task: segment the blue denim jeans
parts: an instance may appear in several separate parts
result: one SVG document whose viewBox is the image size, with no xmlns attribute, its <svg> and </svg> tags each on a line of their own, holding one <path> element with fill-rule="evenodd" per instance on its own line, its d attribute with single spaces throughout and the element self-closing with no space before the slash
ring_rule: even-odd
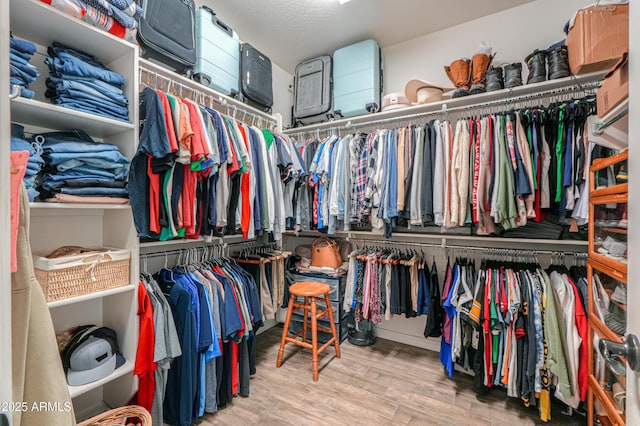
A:
<svg viewBox="0 0 640 426">
<path fill-rule="evenodd" d="M 85 52 L 75 49 L 69 47 L 62 44 L 58 42 L 54 42 L 47 48 L 48 55 L 51 57 L 57 57 L 62 52 L 69 54 L 88 64 L 96 66 L 101 68 L 105 68 L 104 64 L 94 56 Z"/>
<path fill-rule="evenodd" d="M 96 79 L 79 79 L 75 80 L 69 79 L 63 79 L 55 77 L 47 78 L 46 84 L 48 88 L 55 90 L 58 95 L 67 94 L 75 98 L 91 100 L 95 100 L 113 103 L 122 106 L 128 106 L 128 101 L 121 89 L 109 84 Z"/>
<path fill-rule="evenodd" d="M 113 163 L 122 164 L 128 164 L 129 160 L 118 151 L 102 151 L 100 152 L 78 152 L 46 153 L 45 156 L 49 165 L 54 166 L 64 163 L 70 160 L 79 160 L 85 162 L 85 160 L 88 162 L 94 160 L 102 160 Z"/>
<path fill-rule="evenodd" d="M 33 187 L 26 187 L 28 196 L 30 202 L 34 202 L 36 198 L 40 195 L 40 192 L 38 191 Z"/>
<path fill-rule="evenodd" d="M 126 197 L 128 196 L 128 192 L 126 188 L 116 188 L 94 187 L 86 187 L 82 188 L 70 187 L 61 187 L 60 190 L 61 193 L 66 194 L 84 196 L 88 196 L 92 195 L 101 196 Z"/>
<path fill-rule="evenodd" d="M 74 169 L 78 167 L 88 166 L 110 171 L 113 173 L 120 173 L 126 170 L 126 166 L 122 164 L 98 159 L 90 158 L 85 158 L 81 160 L 77 159 L 70 160 L 63 163 L 57 165 L 56 168 L 59 171 L 63 172 Z"/>
<path fill-rule="evenodd" d="M 28 62 L 29 62 L 32 56 L 32 55 L 23 52 L 17 49 L 12 48 L 10 49 L 10 53 L 12 56 L 14 55 Z"/>
<path fill-rule="evenodd" d="M 127 122 L 129 121 L 127 108 L 120 107 L 116 105 L 102 104 L 98 102 L 94 102 L 83 100 L 77 100 L 63 95 L 53 99 L 53 103 L 64 107 L 105 117 Z"/>
<path fill-rule="evenodd" d="M 35 44 L 29 41 L 15 38 L 11 36 L 10 41 L 10 47 L 25 53 L 32 55 L 36 52 L 36 48 Z"/>
<path fill-rule="evenodd" d="M 36 68 L 31 66 L 32 65 L 27 66 L 23 66 L 19 64 L 14 64 L 12 61 L 10 64 L 10 75 L 14 77 L 18 77 L 24 81 L 25 85 L 31 83 L 35 81 L 39 75 L 39 73 Z"/>
<path fill-rule="evenodd" d="M 95 78 L 117 86 L 122 86 L 126 82 L 122 75 L 107 69 L 87 63 L 66 52 L 60 52 L 58 57 L 45 59 L 45 64 L 47 64 L 51 72 L 56 73 L 81 77 Z"/>
<path fill-rule="evenodd" d="M 97 144 L 84 130 L 77 129 L 75 130 L 60 131 L 40 133 L 34 136 L 35 143 L 36 142 L 43 145 L 65 142 L 88 142 L 93 144 Z"/>
<path fill-rule="evenodd" d="M 42 144 L 43 153 L 93 153 L 113 151 L 118 151 L 118 147 L 112 144 L 100 143 L 94 143 L 71 141 L 67 142 L 63 141 L 48 140 Z"/>
</svg>

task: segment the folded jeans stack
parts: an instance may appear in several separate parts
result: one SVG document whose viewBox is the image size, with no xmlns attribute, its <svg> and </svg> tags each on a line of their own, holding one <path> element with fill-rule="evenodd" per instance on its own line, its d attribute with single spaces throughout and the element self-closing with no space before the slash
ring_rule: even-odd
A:
<svg viewBox="0 0 640 426">
<path fill-rule="evenodd" d="M 127 28 L 115 19 L 108 11 L 100 10 L 80 0 L 40 0 L 43 2 L 69 15 L 73 16 L 101 29 L 115 36 L 133 43 L 137 43 L 136 39 L 137 31 L 135 28 Z M 126 14 L 134 13 L 133 17 L 137 20 L 140 18 L 135 14 L 142 13 L 142 9 L 139 13 L 137 5 L 135 11 L 131 9 L 124 10 Z M 132 0 L 123 0 L 129 2 Z"/>
<path fill-rule="evenodd" d="M 46 82 L 47 90 L 45 95 L 51 99 L 53 103 L 64 107 L 122 121 L 128 121 L 128 100 L 121 89 L 125 82 L 124 76 L 108 69 L 97 59 L 92 55 L 55 43 L 47 49 L 50 57 L 45 60 L 50 70 L 50 76 Z"/>
<path fill-rule="evenodd" d="M 31 99 L 34 97 L 34 92 L 29 89 L 29 84 L 35 81 L 40 74 L 36 67 L 30 64 L 30 60 L 36 51 L 36 47 L 32 42 L 12 37 L 10 39 L 10 85 L 20 87 L 20 96 Z"/>
<path fill-rule="evenodd" d="M 32 202 L 38 197 L 39 193 L 36 189 L 36 180 L 37 176 L 44 164 L 41 147 L 37 144 L 31 142 L 26 139 L 23 126 L 18 124 L 12 123 L 11 128 L 11 151 L 29 151 L 29 157 L 25 174 L 23 181 L 27 190 L 30 202 Z"/>
<path fill-rule="evenodd" d="M 111 144 L 96 142 L 82 130 L 43 133 L 35 136 L 35 141 L 41 145 L 45 164 L 42 179 L 42 192 L 48 202 L 85 202 L 128 203 L 127 179 L 129 160 L 120 153 L 117 146 Z"/>
</svg>

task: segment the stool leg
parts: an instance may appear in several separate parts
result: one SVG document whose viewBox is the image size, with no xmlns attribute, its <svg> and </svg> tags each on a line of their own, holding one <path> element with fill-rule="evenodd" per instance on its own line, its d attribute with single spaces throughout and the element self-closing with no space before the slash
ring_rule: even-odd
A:
<svg viewBox="0 0 640 426">
<path fill-rule="evenodd" d="M 279 368 L 281 365 L 285 346 L 290 324 L 292 314 L 294 310 L 293 307 L 295 296 L 291 295 L 289 302 L 288 309 L 282 334 L 280 346 L 277 359 L 276 367 Z"/>
<path fill-rule="evenodd" d="M 336 357 L 340 359 L 340 338 L 337 334 L 334 318 L 334 314 L 332 309 L 332 305 L 329 296 L 329 294 L 325 294 L 325 303 L 327 304 L 331 330 L 334 338 L 335 338 L 334 342 L 334 346 L 336 353 Z"/>
<path fill-rule="evenodd" d="M 302 340 L 305 344 L 307 342 L 308 328 L 308 319 L 309 301 L 309 297 L 305 296 L 304 299 L 303 321 L 303 329 Z"/>
<path fill-rule="evenodd" d="M 313 380 L 318 382 L 318 354 L 317 331 L 317 311 L 316 298 L 311 296 L 311 313 L 312 353 L 312 360 Z"/>
</svg>

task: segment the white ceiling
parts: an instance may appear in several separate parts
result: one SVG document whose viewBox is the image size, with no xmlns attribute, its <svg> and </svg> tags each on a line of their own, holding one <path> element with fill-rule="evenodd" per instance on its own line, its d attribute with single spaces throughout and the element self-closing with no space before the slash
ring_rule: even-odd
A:
<svg viewBox="0 0 640 426">
<path fill-rule="evenodd" d="M 296 65 L 306 59 L 332 52 L 338 48 L 368 38 L 375 38 L 383 48 L 433 32 L 529 2 L 534 0 L 353 0 L 341 6 L 337 0 L 195 0 L 198 5 L 206 4 L 217 14 L 219 18 L 234 29 L 242 41 L 249 41 L 259 50 L 271 58 L 273 62 L 293 74 Z"/>
</svg>

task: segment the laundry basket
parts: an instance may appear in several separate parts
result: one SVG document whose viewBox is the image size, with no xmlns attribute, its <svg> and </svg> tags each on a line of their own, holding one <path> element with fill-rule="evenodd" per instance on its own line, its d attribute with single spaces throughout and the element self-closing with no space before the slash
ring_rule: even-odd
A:
<svg viewBox="0 0 640 426">
<path fill-rule="evenodd" d="M 47 302 L 51 302 L 106 290 L 130 284 L 130 254 L 128 250 L 109 248 L 96 248 L 82 254 L 50 258 L 40 255 L 34 254 L 34 263 L 35 275 L 41 286 Z"/>
<path fill-rule="evenodd" d="M 131 405 L 113 409 L 93 417 L 78 424 L 77 426 L 122 426 L 132 424 L 142 426 L 152 426 L 152 417 L 146 409 L 140 406 L 135 405 Z M 133 419 L 136 418 L 140 421 L 134 422 L 128 421 L 129 419 Z"/>
</svg>

